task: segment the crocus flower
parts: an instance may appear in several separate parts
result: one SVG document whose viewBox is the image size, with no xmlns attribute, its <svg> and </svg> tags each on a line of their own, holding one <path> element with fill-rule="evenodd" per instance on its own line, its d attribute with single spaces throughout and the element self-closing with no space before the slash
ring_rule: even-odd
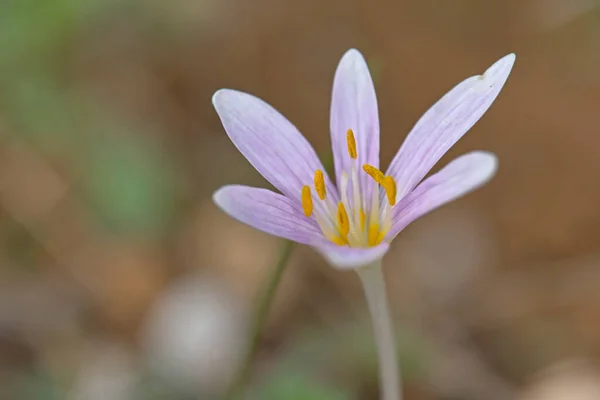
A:
<svg viewBox="0 0 600 400">
<path fill-rule="evenodd" d="M 497 169 L 497 158 L 489 152 L 477 151 L 458 157 L 438 172 L 423 180 L 438 161 L 482 116 L 491 105 L 506 82 L 516 56 L 510 53 L 492 65 L 481 75 L 472 76 L 457 85 L 430 108 L 414 126 L 385 173 L 380 170 L 379 161 L 380 140 L 378 108 L 374 87 L 366 62 L 358 50 L 351 49 L 342 57 L 335 74 L 331 104 L 330 131 L 335 166 L 336 184 L 328 176 L 311 145 L 288 120 L 267 103 L 249 94 L 229 89 L 218 90 L 213 97 L 213 103 L 227 133 L 234 144 L 248 160 L 281 194 L 266 189 L 235 185 L 222 187 L 214 195 L 215 203 L 232 217 L 259 230 L 316 248 L 333 266 L 344 269 L 362 267 L 381 259 L 388 249 L 390 243 L 408 224 L 432 210 L 463 195 L 488 181 Z"/>
</svg>

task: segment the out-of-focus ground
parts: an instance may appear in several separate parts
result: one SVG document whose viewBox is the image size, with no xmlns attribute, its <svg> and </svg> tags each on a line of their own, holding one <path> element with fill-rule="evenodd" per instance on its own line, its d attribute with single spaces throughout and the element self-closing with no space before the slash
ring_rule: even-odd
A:
<svg viewBox="0 0 600 400">
<path fill-rule="evenodd" d="M 434 101 L 462 79 L 480 72 L 503 55 L 515 51 L 518 60 L 505 88 L 489 112 L 440 163 L 473 149 L 493 150 L 500 158 L 500 172 L 489 185 L 415 222 L 398 237 L 385 261 L 399 339 L 407 399 L 522 400 L 592 400 L 600 398 L 600 179 L 600 2 L 593 0 L 426 0 L 382 1 L 182 0 L 3 0 L 0 7 L 0 399 L 23 400 L 219 399 L 243 348 L 252 303 L 265 276 L 278 257 L 282 242 L 229 219 L 211 203 L 211 193 L 224 183 L 266 184 L 228 140 L 211 105 L 211 95 L 217 88 L 228 87 L 251 92 L 273 104 L 300 128 L 325 158 L 329 150 L 328 117 L 332 77 L 339 58 L 350 47 L 359 48 L 368 60 L 376 82 L 382 130 L 382 162 L 387 164 L 416 120 Z M 299 246 L 294 253 L 271 315 L 254 369 L 248 398 L 263 400 L 376 399 L 376 358 L 357 276 L 332 270 L 312 250 Z"/>
</svg>

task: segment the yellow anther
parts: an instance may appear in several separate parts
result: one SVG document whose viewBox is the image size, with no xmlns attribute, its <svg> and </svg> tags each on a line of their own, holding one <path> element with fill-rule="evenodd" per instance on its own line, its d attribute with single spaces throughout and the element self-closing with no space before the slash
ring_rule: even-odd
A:
<svg viewBox="0 0 600 400">
<path fill-rule="evenodd" d="M 335 235 L 335 236 L 328 237 L 330 241 L 331 241 L 335 244 L 341 246 L 348 245 L 347 239 L 344 239 L 339 236 Z"/>
<path fill-rule="evenodd" d="M 306 185 L 302 187 L 302 196 L 301 194 L 302 205 L 304 212 L 304 213 L 307 217 L 311 217 L 313 209 L 313 205 L 311 193 L 310 188 L 308 185 Z"/>
<path fill-rule="evenodd" d="M 363 170 L 370 176 L 380 185 L 385 189 L 389 204 L 394 206 L 396 202 L 397 190 L 396 183 L 392 176 L 385 176 L 382 171 L 368 164 L 363 164 Z"/>
<path fill-rule="evenodd" d="M 394 206 L 396 202 L 397 189 L 395 180 L 390 176 L 385 176 L 383 180 L 383 183 L 380 183 L 383 188 L 385 189 L 389 204 L 392 206 Z"/>
<path fill-rule="evenodd" d="M 357 150 L 355 138 L 352 129 L 348 129 L 347 132 L 347 138 L 348 152 L 350 156 L 353 160 L 357 158 Z"/>
<path fill-rule="evenodd" d="M 381 242 L 379 240 L 378 242 L 379 234 L 379 224 L 375 222 L 374 223 L 370 223 L 368 230 L 368 245 L 371 246 L 375 246 Z"/>
<path fill-rule="evenodd" d="M 364 231 L 365 227 L 366 217 L 365 213 L 361 208 L 360 211 L 360 215 L 359 213 L 360 219 L 360 227 L 361 231 Z"/>
<path fill-rule="evenodd" d="M 383 185 L 385 176 L 383 172 L 373 166 L 368 164 L 364 164 L 363 167 L 364 172 L 365 172 L 375 180 L 378 184 Z"/>
<path fill-rule="evenodd" d="M 387 234 L 387 231 L 383 230 L 381 231 L 380 231 L 375 244 L 376 245 L 380 244 L 385 238 Z"/>
<path fill-rule="evenodd" d="M 339 232 L 342 239 L 347 242 L 347 236 L 349 232 L 350 226 L 347 212 L 342 202 L 339 202 L 338 205 L 337 216 L 337 220 Z"/>
<path fill-rule="evenodd" d="M 324 200 L 326 197 L 326 190 L 323 171 L 320 170 L 316 170 L 314 177 L 314 181 L 315 189 L 317 193 L 320 200 Z"/>
</svg>

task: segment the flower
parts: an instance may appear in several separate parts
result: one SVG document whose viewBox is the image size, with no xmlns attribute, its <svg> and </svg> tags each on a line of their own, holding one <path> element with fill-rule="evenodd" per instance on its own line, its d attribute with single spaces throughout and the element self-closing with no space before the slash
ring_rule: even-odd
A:
<svg viewBox="0 0 600 400">
<path fill-rule="evenodd" d="M 421 182 L 435 164 L 480 118 L 494 101 L 507 79 L 515 60 L 515 54 L 509 54 L 495 63 L 482 74 L 468 78 L 456 86 L 429 109 L 414 126 L 384 174 L 379 168 L 379 125 L 377 101 L 373 83 L 366 62 L 358 50 L 351 49 L 342 57 L 335 74 L 331 106 L 330 128 L 337 186 L 329 178 L 311 145 L 289 121 L 267 103 L 249 94 L 229 89 L 220 89 L 213 95 L 213 104 L 230 139 L 248 160 L 281 194 L 266 189 L 235 185 L 222 186 L 213 196 L 215 203 L 230 216 L 259 230 L 316 248 L 333 266 L 342 269 L 357 268 L 379 260 L 387 251 L 390 243 L 408 224 L 430 211 L 465 194 L 487 182 L 497 170 L 497 158 L 489 152 L 475 151 L 459 157 L 438 172 Z"/>
</svg>

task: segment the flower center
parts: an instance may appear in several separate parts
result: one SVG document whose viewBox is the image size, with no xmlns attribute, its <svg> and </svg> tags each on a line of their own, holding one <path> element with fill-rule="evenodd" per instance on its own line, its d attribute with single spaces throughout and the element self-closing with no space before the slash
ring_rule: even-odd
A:
<svg viewBox="0 0 600 400">
<path fill-rule="evenodd" d="M 395 180 L 372 165 L 366 164 L 359 170 L 357 160 L 358 156 L 354 133 L 350 128 L 347 132 L 348 154 L 350 158 L 350 171 L 342 171 L 338 183 L 340 201 L 336 204 L 327 194 L 323 171 L 317 170 L 314 176 L 314 188 L 318 198 L 313 202 L 310 184 L 302 187 L 301 199 L 304 212 L 307 217 L 315 219 L 324 235 L 332 242 L 340 246 L 361 247 L 371 247 L 380 244 L 385 238 L 391 227 L 391 211 L 396 202 L 397 189 Z M 365 173 L 374 180 L 377 185 L 372 192 L 371 200 L 363 204 L 362 197 L 365 188 L 361 188 L 359 173 Z"/>
</svg>

